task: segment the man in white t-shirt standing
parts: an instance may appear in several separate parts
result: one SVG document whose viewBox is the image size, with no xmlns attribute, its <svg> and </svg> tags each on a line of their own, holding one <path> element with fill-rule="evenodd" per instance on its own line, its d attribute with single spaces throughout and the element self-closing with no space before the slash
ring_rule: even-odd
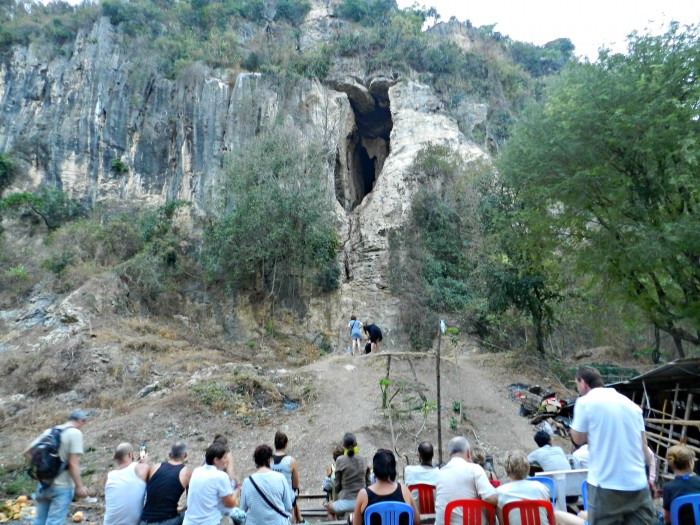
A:
<svg viewBox="0 0 700 525">
<path fill-rule="evenodd" d="M 588 479 L 588 525 L 647 525 L 654 521 L 655 515 L 644 464 L 649 463 L 645 429 L 641 409 L 629 399 L 611 388 L 604 388 L 602 378 L 597 369 L 583 366 L 578 369 L 575 376 L 577 388 L 580 396 L 576 402 L 571 430 L 572 439 L 577 446 L 588 442 L 590 453 Z"/>
<path fill-rule="evenodd" d="M 235 506 L 236 502 L 229 475 L 225 472 L 230 459 L 228 447 L 215 440 L 207 449 L 205 453 L 205 464 L 194 469 L 190 479 L 187 498 L 187 509 L 184 520 L 183 525 L 218 525 L 222 516 L 221 510 L 223 506 L 229 509 Z"/>
<path fill-rule="evenodd" d="M 448 452 L 450 456 L 450 461 L 438 470 L 436 489 L 435 508 L 436 516 L 435 525 L 444 525 L 444 513 L 449 502 L 461 499 L 480 499 L 495 506 L 498 500 L 496 489 L 491 485 L 483 468 L 475 463 L 470 462 L 471 456 L 469 443 L 466 438 L 459 436 L 448 441 Z M 457 509 L 451 513 L 450 521 L 451 525 L 462 525 L 461 509 Z"/>
<path fill-rule="evenodd" d="M 122 443 L 117 446 L 114 456 L 116 468 L 108 473 L 105 485 L 105 512 L 103 525 L 135 525 L 139 524 L 144 503 L 146 486 L 149 470 L 149 465 L 145 456 L 139 457 L 138 461 L 134 461 L 133 452 L 133 446 L 129 443 Z"/>
<path fill-rule="evenodd" d="M 74 494 L 81 498 L 88 498 L 88 489 L 82 484 L 80 468 L 79 456 L 83 454 L 83 435 L 81 429 L 85 423 L 88 416 L 87 412 L 79 408 L 72 411 L 67 422 L 59 426 L 61 439 L 59 449 L 59 455 L 65 467 L 49 487 L 41 485 L 37 488 L 36 497 L 36 514 L 32 525 L 63 525 Z M 32 448 L 53 429 L 48 429 L 32 442 L 24 452 L 25 456 L 30 457 Z"/>
</svg>

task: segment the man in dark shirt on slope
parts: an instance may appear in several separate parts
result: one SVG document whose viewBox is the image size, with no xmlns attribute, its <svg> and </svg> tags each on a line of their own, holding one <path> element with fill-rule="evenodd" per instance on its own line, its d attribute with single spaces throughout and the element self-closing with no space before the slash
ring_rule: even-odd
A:
<svg viewBox="0 0 700 525">
<path fill-rule="evenodd" d="M 379 327 L 374 324 L 364 325 L 363 329 L 370 341 L 371 345 L 371 352 L 374 353 L 379 351 L 379 344 L 382 340 L 382 333 Z"/>
</svg>

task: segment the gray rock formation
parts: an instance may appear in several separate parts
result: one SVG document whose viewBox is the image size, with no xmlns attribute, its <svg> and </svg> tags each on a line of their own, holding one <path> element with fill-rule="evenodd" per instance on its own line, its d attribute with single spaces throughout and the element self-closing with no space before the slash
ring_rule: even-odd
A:
<svg viewBox="0 0 700 525">
<path fill-rule="evenodd" d="M 70 195 L 96 207 L 124 203 L 159 204 L 170 198 L 191 201 L 193 216 L 201 213 L 220 178 L 225 154 L 240 147 L 257 126 L 269 124 L 280 114 L 285 125 L 324 143 L 335 164 L 326 176 L 336 204 L 337 226 L 344 247 L 340 256 L 345 278 L 338 293 L 310 298 L 307 327 L 332 335 L 334 348 L 345 348 L 349 315 L 379 324 L 385 330 L 385 347 L 399 346 L 405 342 L 398 328 L 398 307 L 387 286 L 388 233 L 404 221 L 417 184 L 405 175 L 417 152 L 430 142 L 448 146 L 468 160 L 485 154 L 461 135 L 456 122 L 445 114 L 441 100 L 427 86 L 389 76 L 338 76 L 324 84 L 309 80 L 289 93 L 261 74 L 216 71 L 195 64 L 176 81 L 144 75 L 118 45 L 118 36 L 106 18 L 100 20 L 90 31 L 77 36 L 71 55 L 46 61 L 34 47 L 18 47 L 0 66 L 0 150 L 11 151 L 28 162 L 27 177 L 18 180 L 14 190 L 33 188 L 44 182 L 55 183 Z M 53 308 L 44 308 L 62 325 L 84 326 L 91 314 L 74 306 L 71 296 Z M 316 7 L 307 19 L 306 41 L 322 39 L 322 29 L 333 23 L 325 10 Z M 256 322 L 243 300 L 237 313 L 241 327 L 251 331 Z M 478 107 L 471 118 L 475 123 L 485 116 L 485 109 Z M 117 160 L 128 168 L 128 173 L 112 168 Z"/>
</svg>

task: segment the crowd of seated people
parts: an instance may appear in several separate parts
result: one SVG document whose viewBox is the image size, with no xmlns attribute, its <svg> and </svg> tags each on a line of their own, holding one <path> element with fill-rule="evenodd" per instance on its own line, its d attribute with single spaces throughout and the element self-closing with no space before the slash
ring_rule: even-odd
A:
<svg viewBox="0 0 700 525">
<path fill-rule="evenodd" d="M 184 443 L 176 443 L 171 448 L 168 461 L 150 466 L 147 457 L 134 458 L 132 445 L 121 443 L 115 451 L 116 468 L 109 473 L 105 490 L 105 524 L 126 525 L 220 525 L 230 518 L 234 524 L 263 525 L 306 523 L 293 503 L 299 484 L 297 460 L 289 459 L 289 475 L 278 465 L 285 465 L 287 436 L 279 431 L 275 437 L 276 456 L 271 447 L 264 445 L 257 446 L 253 455 L 256 471 L 241 482 L 235 477 L 227 440 L 218 434 L 206 451 L 204 462 L 195 468 L 187 466 L 188 453 Z M 325 504 L 329 519 L 347 520 L 354 525 L 363 525 L 368 508 L 376 503 L 395 502 L 411 509 L 414 524 L 419 524 L 421 517 L 434 513 L 435 525 L 461 525 L 463 506 L 451 511 L 449 523 L 445 522 L 446 511 L 455 500 L 479 500 L 489 507 L 499 524 L 521 525 L 519 513 L 505 508 L 521 502 L 537 501 L 541 525 L 587 525 L 587 511 L 576 514 L 552 509 L 553 495 L 546 484 L 527 478 L 531 465 L 525 452 L 518 450 L 508 451 L 498 463 L 503 466 L 505 476 L 499 479 L 486 463 L 483 450 L 471 447 L 467 439 L 458 435 L 447 443 L 449 461 L 441 467 L 433 463 L 434 448 L 430 442 L 419 443 L 417 454 L 419 464 L 406 466 L 403 483 L 397 479 L 397 460 L 392 450 L 380 449 L 373 456 L 371 469 L 360 453 L 355 434 L 345 433 L 341 447 L 334 452 L 334 463 L 326 472 L 333 483 L 332 498 Z M 669 447 L 666 460 L 675 477 L 663 485 L 663 514 L 654 525 L 671 524 L 671 505 L 674 499 L 683 495 L 700 493 L 700 477 L 695 475 L 695 452 L 685 444 Z M 551 442 L 539 433 L 534 435 L 539 447 L 535 455 L 541 464 L 557 467 L 563 466 L 559 454 L 569 463 L 560 447 L 552 447 Z M 688 507 L 681 509 L 681 524 L 694 524 Z M 179 505 L 182 494 L 186 494 L 186 510 Z M 429 492 L 429 502 L 419 495 L 425 491 Z M 400 523 L 410 525 L 406 513 Z"/>
</svg>

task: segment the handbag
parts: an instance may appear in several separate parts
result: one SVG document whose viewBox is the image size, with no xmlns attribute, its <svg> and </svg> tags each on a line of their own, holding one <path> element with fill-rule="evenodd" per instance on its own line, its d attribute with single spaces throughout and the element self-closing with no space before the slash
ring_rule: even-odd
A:
<svg viewBox="0 0 700 525">
<path fill-rule="evenodd" d="M 333 491 L 333 481 L 330 476 L 327 476 L 324 480 L 322 486 L 322 490 L 329 493 Z"/>
<path fill-rule="evenodd" d="M 276 512 L 285 518 L 291 523 L 291 516 L 281 510 L 269 500 L 265 493 L 261 490 L 254 480 L 252 474 L 249 478 L 255 489 L 256 489 L 263 499 L 268 505 L 271 508 Z"/>
</svg>

